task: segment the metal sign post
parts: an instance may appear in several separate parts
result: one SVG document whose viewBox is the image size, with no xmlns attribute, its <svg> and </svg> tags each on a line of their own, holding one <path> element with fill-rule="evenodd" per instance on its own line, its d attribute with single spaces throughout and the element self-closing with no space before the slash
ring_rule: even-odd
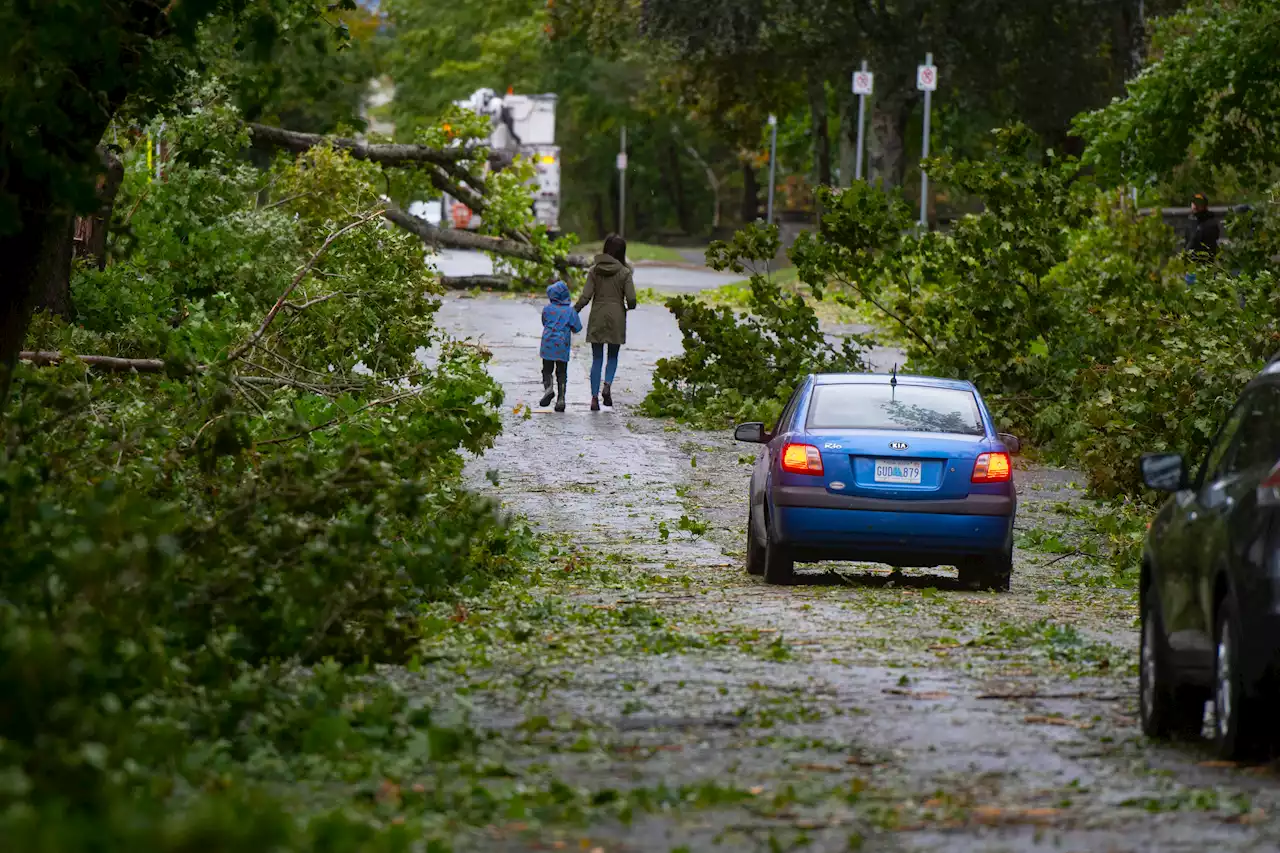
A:
<svg viewBox="0 0 1280 853">
<path fill-rule="evenodd" d="M 621 134 L 621 148 L 617 160 L 617 167 L 619 172 L 620 190 L 618 224 L 618 236 L 625 237 L 626 171 L 627 165 L 626 142 L 627 130 L 624 124 Z"/>
<path fill-rule="evenodd" d="M 922 160 L 927 159 L 929 155 L 931 112 L 931 94 L 937 87 L 937 68 L 933 64 L 932 52 L 926 54 L 925 64 L 917 67 L 917 87 L 924 92 L 924 106 Z M 928 228 L 928 176 L 922 166 L 921 177 L 921 198 L 919 223 L 923 227 Z"/>
<path fill-rule="evenodd" d="M 767 224 L 773 224 L 774 195 L 775 187 L 776 161 L 777 133 L 777 120 L 775 115 L 769 114 L 768 123 L 771 129 L 771 139 L 767 218 Z"/>
<path fill-rule="evenodd" d="M 872 95 L 873 85 L 873 74 L 867 70 L 869 65 L 864 59 L 861 64 L 861 70 L 853 74 L 853 91 L 859 99 L 855 169 L 855 180 L 863 180 L 863 162 L 865 113 L 867 96 Z"/>
</svg>

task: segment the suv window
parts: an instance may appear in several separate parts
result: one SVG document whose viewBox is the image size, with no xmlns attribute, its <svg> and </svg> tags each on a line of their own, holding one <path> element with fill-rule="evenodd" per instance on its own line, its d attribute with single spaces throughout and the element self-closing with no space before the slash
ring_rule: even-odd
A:
<svg viewBox="0 0 1280 853">
<path fill-rule="evenodd" d="M 1260 467 L 1270 468 L 1280 455 L 1280 394 L 1274 387 L 1266 386 L 1253 390 L 1242 402 L 1243 411 L 1234 451 L 1230 453 L 1222 470 L 1221 476 L 1228 476 Z"/>
<path fill-rule="evenodd" d="M 1277 440 L 1276 418 L 1280 415 L 1276 389 L 1266 386 L 1247 392 L 1232 410 L 1207 456 L 1200 483 L 1205 486 L 1265 462 L 1274 463 L 1280 444 Z"/>
</svg>

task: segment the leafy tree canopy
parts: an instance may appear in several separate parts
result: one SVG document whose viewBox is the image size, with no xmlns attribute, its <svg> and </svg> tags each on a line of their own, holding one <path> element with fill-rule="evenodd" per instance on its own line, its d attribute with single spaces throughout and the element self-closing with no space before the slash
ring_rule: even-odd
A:
<svg viewBox="0 0 1280 853">
<path fill-rule="evenodd" d="M 1280 85 L 1277 81 L 1275 58 L 1280 51 L 1280 4 L 1274 0 L 1241 0 L 1227 4 L 1213 0 L 1198 0 L 1186 10 L 1155 23 L 1153 62 L 1128 86 L 1128 96 L 1077 120 L 1076 129 L 1089 140 L 1087 160 L 1097 165 L 1107 183 L 1143 182 L 1152 177 L 1165 178 L 1191 159 L 1207 167 L 1236 169 L 1247 184 L 1264 184 L 1280 162 L 1280 140 L 1274 131 L 1280 120 Z"/>
</svg>

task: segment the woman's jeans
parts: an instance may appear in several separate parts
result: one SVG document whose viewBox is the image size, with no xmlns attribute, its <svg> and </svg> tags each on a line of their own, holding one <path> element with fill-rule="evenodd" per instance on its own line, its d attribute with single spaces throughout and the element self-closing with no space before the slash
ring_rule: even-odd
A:
<svg viewBox="0 0 1280 853">
<path fill-rule="evenodd" d="M 601 380 L 602 361 L 604 362 L 606 345 L 608 350 L 607 363 L 604 367 L 604 382 L 611 384 L 614 380 L 617 370 L 620 345 L 614 344 L 592 343 L 593 358 L 590 376 L 592 397 L 599 396 Z"/>
</svg>

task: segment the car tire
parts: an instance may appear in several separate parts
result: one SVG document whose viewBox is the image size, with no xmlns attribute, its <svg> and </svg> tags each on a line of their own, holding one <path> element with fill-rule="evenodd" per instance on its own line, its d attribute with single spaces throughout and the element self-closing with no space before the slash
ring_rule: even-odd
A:
<svg viewBox="0 0 1280 853">
<path fill-rule="evenodd" d="M 1265 728 L 1260 697 L 1247 695 L 1242 677 L 1241 622 L 1234 600 L 1229 593 L 1219 604 L 1215 624 L 1213 701 L 1214 705 L 1214 746 L 1220 758 L 1234 760 L 1250 758 L 1259 753 L 1264 745 Z"/>
<path fill-rule="evenodd" d="M 996 556 L 971 560 L 958 566 L 958 572 L 961 585 L 970 589 L 991 590 L 1003 592 L 1009 591 L 1011 585 L 1012 565 L 1012 550 Z"/>
<path fill-rule="evenodd" d="M 1190 739 L 1200 736 L 1203 724 L 1205 700 L 1209 697 L 1203 689 L 1188 685 L 1179 685 L 1173 671 L 1164 634 L 1158 599 L 1154 590 L 1147 589 L 1142 595 L 1144 601 L 1141 615 L 1139 677 L 1139 704 L 1141 727 L 1147 737 L 1163 739 L 1175 736 Z"/>
<path fill-rule="evenodd" d="M 749 575 L 759 576 L 765 574 L 766 558 L 766 547 L 758 543 L 753 531 L 753 513 L 749 507 L 746 534 L 747 543 L 746 554 L 746 569 Z"/>
<path fill-rule="evenodd" d="M 784 547 L 777 543 L 773 534 L 766 522 L 765 528 L 767 536 L 765 545 L 764 578 L 767 583 L 780 585 L 793 583 L 794 578 L 794 560 L 790 552 Z"/>
</svg>

